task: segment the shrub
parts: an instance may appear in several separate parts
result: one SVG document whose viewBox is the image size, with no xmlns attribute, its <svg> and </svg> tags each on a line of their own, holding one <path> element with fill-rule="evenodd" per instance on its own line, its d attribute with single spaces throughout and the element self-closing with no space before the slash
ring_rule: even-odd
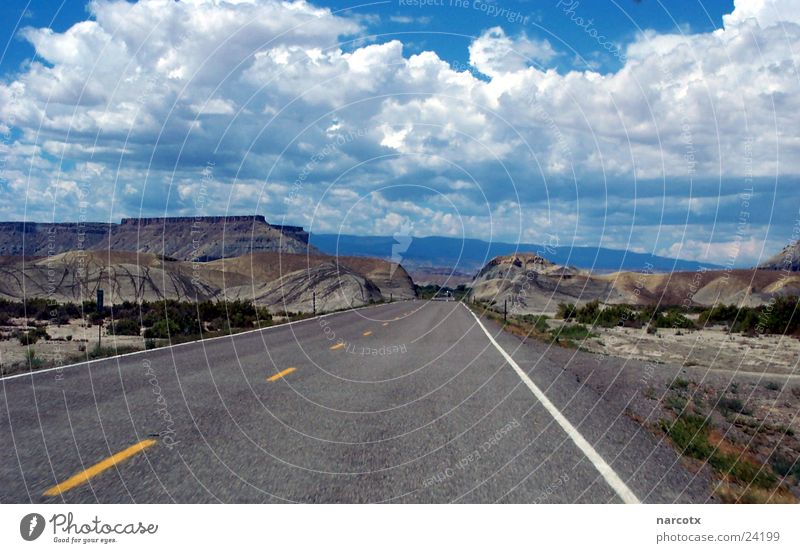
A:
<svg viewBox="0 0 800 553">
<path fill-rule="evenodd" d="M 567 321 L 575 317 L 576 308 L 574 304 L 570 303 L 569 304 L 561 303 L 557 307 L 556 317 Z"/>
<path fill-rule="evenodd" d="M 113 320 L 108 332 L 115 335 L 129 335 L 136 336 L 140 335 L 141 330 L 139 321 L 137 319 L 126 318 L 120 319 Z"/>
<path fill-rule="evenodd" d="M 166 339 L 181 333 L 181 327 L 173 320 L 162 319 L 155 322 L 152 327 L 145 330 L 144 335 L 145 338 L 159 338 Z"/>
<path fill-rule="evenodd" d="M 717 407 L 722 413 L 727 415 L 733 413 L 748 415 L 752 414 L 752 411 L 745 405 L 743 401 L 737 398 L 723 396 L 718 399 Z"/>
<path fill-rule="evenodd" d="M 690 414 L 683 414 L 670 424 L 664 421 L 661 422 L 662 427 L 682 453 L 682 454 L 699 459 L 704 460 L 708 459 L 712 452 L 713 448 L 708 439 L 708 431 L 705 418 L 701 416 Z"/>
<path fill-rule="evenodd" d="M 690 329 L 695 328 L 695 323 L 682 314 L 679 310 L 671 309 L 665 313 L 661 313 L 656 316 L 653 321 L 657 328 L 673 328 Z"/>
<path fill-rule="evenodd" d="M 547 323 L 548 317 L 544 315 L 525 315 L 519 318 L 522 321 L 533 326 L 536 331 L 544 333 L 548 331 L 549 327 Z"/>
<path fill-rule="evenodd" d="M 50 339 L 50 335 L 46 332 L 45 327 L 35 327 L 27 331 L 17 331 L 13 334 L 23 346 L 29 346 L 37 343 L 39 339 Z"/>
<path fill-rule="evenodd" d="M 595 336 L 587 327 L 581 324 L 573 324 L 571 325 L 565 325 L 554 332 L 557 338 L 562 338 L 568 340 L 583 340 L 587 338 Z"/>
<path fill-rule="evenodd" d="M 29 368 L 32 369 L 38 368 L 42 366 L 44 362 L 40 358 L 36 357 L 35 349 L 29 348 L 26 352 L 26 361 Z"/>
<path fill-rule="evenodd" d="M 688 389 L 690 382 L 687 380 L 679 377 L 674 379 L 670 386 L 671 389 L 679 390 L 683 390 Z"/>
<path fill-rule="evenodd" d="M 771 465 L 774 472 L 782 477 L 794 476 L 796 479 L 800 480 L 800 459 L 793 459 L 782 454 L 777 453 L 771 457 Z"/>
</svg>

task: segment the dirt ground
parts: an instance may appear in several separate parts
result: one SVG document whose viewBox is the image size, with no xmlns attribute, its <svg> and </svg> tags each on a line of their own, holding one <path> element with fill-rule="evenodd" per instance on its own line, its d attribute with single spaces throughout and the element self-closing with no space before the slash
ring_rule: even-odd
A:
<svg viewBox="0 0 800 553">
<path fill-rule="evenodd" d="M 98 326 L 87 326 L 81 319 L 79 319 L 63 325 L 47 325 L 46 330 L 51 339 L 42 338 L 30 347 L 33 358 L 37 360 L 37 364 L 43 366 L 55 366 L 80 361 L 86 351 L 95 348 L 98 343 Z M 25 319 L 11 319 L 9 325 L 2 327 L 0 331 L 6 339 L 0 340 L 0 365 L 5 372 L 22 365 L 28 365 L 29 347 L 22 344 L 18 339 L 9 337 L 10 332 L 26 329 Z M 102 347 L 124 348 L 127 352 L 131 348 L 144 349 L 144 339 L 136 336 L 115 336 L 107 334 L 107 328 L 102 328 Z"/>
<path fill-rule="evenodd" d="M 620 409 L 667 441 L 666 428 L 676 420 L 687 415 L 697 415 L 704 419 L 710 445 L 718 454 L 741 463 L 731 469 L 711 471 L 716 482 L 714 499 L 725 502 L 797 502 L 800 498 L 800 368 L 800 341 L 792 337 L 775 335 L 756 337 L 729 335 L 723 327 L 690 331 L 659 328 L 656 334 L 648 334 L 645 328 L 592 328 L 594 335 L 576 344 L 579 349 L 549 348 L 547 354 L 580 381 L 594 388 Z M 733 474 L 746 460 L 776 479 L 770 485 L 762 487 L 747 484 Z M 682 451 L 686 463 L 694 470 L 710 471 L 706 462 Z M 563 323 L 559 320 L 549 320 L 551 328 Z"/>
<path fill-rule="evenodd" d="M 588 339 L 580 345 L 590 351 L 620 357 L 706 369 L 713 371 L 757 373 L 766 377 L 773 375 L 794 375 L 800 385 L 800 340 L 789 336 L 771 335 L 748 337 L 738 334 L 730 334 L 722 327 L 699 330 L 658 329 L 657 334 L 648 334 L 645 329 L 616 327 L 592 329 L 599 337 Z"/>
</svg>

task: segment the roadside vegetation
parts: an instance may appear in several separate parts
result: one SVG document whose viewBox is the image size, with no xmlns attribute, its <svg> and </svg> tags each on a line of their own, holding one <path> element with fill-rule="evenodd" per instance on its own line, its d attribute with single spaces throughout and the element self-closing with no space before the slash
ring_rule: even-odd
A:
<svg viewBox="0 0 800 553">
<path fill-rule="evenodd" d="M 577 308 L 574 304 L 559 304 L 556 316 L 566 321 L 575 320 L 581 324 L 606 328 L 621 326 L 637 328 L 647 327 L 658 328 L 677 328 L 692 329 L 696 327 L 695 323 L 690 319 L 678 307 L 639 307 L 628 305 L 604 305 L 595 300 Z"/>
<path fill-rule="evenodd" d="M 504 322 L 503 313 L 496 311 L 496 307 L 482 302 L 470 304 L 476 312 L 502 324 L 505 330 L 524 339 L 530 338 L 567 348 L 581 348 L 582 341 L 598 336 L 582 323 L 551 326 L 549 322 L 551 319 L 545 315 L 507 315 Z"/>
<path fill-rule="evenodd" d="M 128 302 L 106 307 L 100 313 L 95 302 L 56 304 L 43 299 L 34 299 L 24 302 L 0 301 L 0 340 L 14 340 L 27 348 L 25 361 L 14 364 L 6 364 L 0 369 L 3 374 L 96 359 L 144 349 L 240 332 L 268 326 L 278 322 L 297 320 L 308 317 L 308 314 L 287 312 L 273 313 L 248 301 L 239 300 L 214 302 L 206 301 L 194 303 L 171 300 L 139 303 Z M 101 345 L 92 339 L 97 335 L 94 330 L 81 332 L 86 336 L 74 342 L 87 342 L 73 347 L 81 353 L 48 362 L 37 354 L 33 346 L 42 341 L 72 342 L 73 335 L 51 337 L 47 329 L 78 323 L 85 330 L 102 324 L 108 337 Z M 141 337 L 141 345 L 118 345 L 115 336 Z"/>
<path fill-rule="evenodd" d="M 725 503 L 796 503 L 800 498 L 800 439 L 794 416 L 800 396 L 800 386 L 776 380 L 719 383 L 713 380 L 698 382 L 685 370 L 681 375 L 665 383 L 652 376 L 647 377 L 651 383 L 641 391 L 644 409 L 631 416 L 671 444 L 691 470 L 704 472 L 711 477 L 715 497 Z M 761 307 L 718 306 L 711 308 L 652 307 L 625 305 L 604 305 L 598 302 L 590 302 L 580 307 L 570 304 L 560 304 L 554 318 L 541 315 L 503 315 L 501 305 L 486 302 L 471 304 L 475 311 L 502 324 L 505 330 L 526 339 L 532 338 L 549 344 L 586 350 L 592 349 L 605 334 L 600 330 L 616 327 L 637 328 L 652 334 L 667 328 L 675 329 L 676 336 L 684 331 L 700 331 L 711 326 L 726 333 L 800 335 L 797 297 L 777 298 Z M 685 368 L 693 365 L 692 358 L 684 359 Z M 655 371 L 660 360 L 648 365 Z"/>
<path fill-rule="evenodd" d="M 607 328 L 618 326 L 638 328 L 646 327 L 650 328 L 699 329 L 713 325 L 726 326 L 730 332 L 748 334 L 796 334 L 800 329 L 800 300 L 794 296 L 776 297 L 769 303 L 755 307 L 742 307 L 731 305 L 720 305 L 709 308 L 692 307 L 687 309 L 675 306 L 656 306 L 604 305 L 596 300 L 579 307 L 572 304 L 559 304 L 556 317 L 568 321 L 573 320 L 585 325 Z M 688 315 L 697 315 L 697 321 L 692 320 Z"/>
<path fill-rule="evenodd" d="M 439 297 L 440 298 L 448 296 L 457 301 L 461 301 L 471 293 L 471 289 L 465 285 L 461 284 L 454 288 L 432 284 L 421 286 L 415 284 L 415 291 L 419 299 L 428 300 Z"/>
<path fill-rule="evenodd" d="M 773 383 L 732 384 L 723 390 L 678 377 L 670 385 L 660 401 L 664 414 L 655 431 L 668 437 L 676 449 L 698 470 L 705 466 L 712 470 L 716 481 L 715 493 L 721 501 L 732 503 L 776 503 L 797 502 L 800 491 L 800 442 L 794 431 L 789 427 L 774 423 L 757 409 L 757 405 L 773 403 L 780 394 L 780 387 Z M 800 400 L 800 386 L 785 391 Z M 655 400 L 655 392 L 650 390 L 651 398 Z"/>
</svg>

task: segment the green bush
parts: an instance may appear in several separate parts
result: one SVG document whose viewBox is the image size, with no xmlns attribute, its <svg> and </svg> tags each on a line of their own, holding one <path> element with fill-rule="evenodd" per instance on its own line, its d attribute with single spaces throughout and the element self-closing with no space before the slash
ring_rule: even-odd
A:
<svg viewBox="0 0 800 553">
<path fill-rule="evenodd" d="M 35 327 L 26 331 L 17 331 L 13 334 L 19 341 L 22 346 L 29 346 L 37 343 L 39 339 L 50 339 L 49 335 L 46 331 L 45 327 Z"/>
<path fill-rule="evenodd" d="M 674 308 L 663 313 L 659 313 L 654 319 L 654 323 L 657 328 L 669 328 L 692 329 L 696 327 L 695 323 L 684 315 L 679 311 Z"/>
<path fill-rule="evenodd" d="M 579 323 L 587 325 L 598 326 L 608 328 L 622 325 L 627 321 L 632 321 L 636 319 L 637 312 L 629 306 L 625 305 L 612 305 L 603 307 L 598 300 L 593 300 L 582 307 L 575 310 L 575 317 Z"/>
<path fill-rule="evenodd" d="M 547 324 L 548 317 L 544 315 L 525 315 L 518 318 L 522 321 L 533 326 L 536 331 L 544 333 L 549 330 L 548 322 Z"/>
<path fill-rule="evenodd" d="M 669 384 L 671 389 L 679 390 L 683 390 L 688 389 L 690 383 L 688 380 L 678 377 Z"/>
<path fill-rule="evenodd" d="M 717 408 L 724 414 L 729 414 L 734 413 L 748 415 L 752 414 L 752 410 L 747 407 L 741 399 L 732 397 L 722 396 L 717 400 Z"/>
<path fill-rule="evenodd" d="M 146 329 L 144 333 L 144 338 L 160 338 L 164 339 L 181 334 L 181 327 L 173 320 L 162 319 L 155 322 L 152 327 Z"/>
<path fill-rule="evenodd" d="M 129 335 L 136 336 L 140 335 L 140 324 L 138 319 L 126 318 L 122 319 L 117 319 L 112 321 L 112 323 L 109 327 L 109 333 L 115 335 Z"/>
<path fill-rule="evenodd" d="M 782 477 L 794 476 L 794 478 L 800 481 L 800 459 L 793 459 L 785 455 L 776 453 L 771 459 L 771 465 L 774 472 Z"/>
<path fill-rule="evenodd" d="M 570 303 L 568 304 L 560 303 L 557 308 L 556 317 L 564 320 L 568 321 L 575 317 L 576 308 L 574 304 Z"/>
<path fill-rule="evenodd" d="M 573 324 L 571 325 L 565 325 L 554 331 L 553 334 L 559 338 L 569 340 L 583 340 L 590 337 L 596 336 L 585 325 L 579 324 Z"/>
<path fill-rule="evenodd" d="M 775 297 L 767 304 L 756 307 L 739 307 L 731 305 L 719 305 L 702 311 L 698 320 L 701 327 L 710 324 L 726 324 L 732 332 L 780 334 L 793 334 L 800 330 L 800 310 L 798 310 L 798 298 L 794 296 L 788 297 Z"/>
<path fill-rule="evenodd" d="M 711 456 L 713 449 L 708 439 L 708 431 L 706 421 L 704 417 L 697 415 L 685 413 L 680 416 L 670 424 L 662 421 L 662 427 L 678 448 L 680 452 L 684 455 L 703 460 L 707 460 Z"/>
<path fill-rule="evenodd" d="M 761 467 L 739 455 L 723 453 L 713 447 L 709 440 L 709 428 L 705 418 L 698 415 L 683 413 L 672 423 L 662 420 L 661 427 L 669 436 L 683 455 L 706 461 L 715 469 L 745 485 L 751 485 L 763 488 L 771 488 L 777 484 L 777 480 L 767 467 Z"/>
</svg>

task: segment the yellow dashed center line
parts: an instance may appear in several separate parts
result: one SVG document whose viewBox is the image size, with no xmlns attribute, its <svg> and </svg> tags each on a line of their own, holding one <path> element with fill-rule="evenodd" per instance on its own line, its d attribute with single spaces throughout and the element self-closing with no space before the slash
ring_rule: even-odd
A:
<svg viewBox="0 0 800 553">
<path fill-rule="evenodd" d="M 293 367 L 290 367 L 272 376 L 267 379 L 268 382 L 272 382 L 282 378 L 287 375 L 295 371 L 297 369 Z"/>
<path fill-rule="evenodd" d="M 344 342 L 340 342 L 335 345 L 332 346 L 328 349 L 333 350 L 337 350 L 342 348 L 346 345 L 345 344 Z"/>
<path fill-rule="evenodd" d="M 364 336 L 370 336 L 372 333 L 372 331 L 366 331 L 361 335 Z"/>
<path fill-rule="evenodd" d="M 156 440 L 150 439 L 146 439 L 80 472 L 66 480 L 46 490 L 43 495 L 51 497 L 59 495 L 86 482 L 91 478 L 96 476 L 141 451 L 156 444 Z"/>
</svg>

